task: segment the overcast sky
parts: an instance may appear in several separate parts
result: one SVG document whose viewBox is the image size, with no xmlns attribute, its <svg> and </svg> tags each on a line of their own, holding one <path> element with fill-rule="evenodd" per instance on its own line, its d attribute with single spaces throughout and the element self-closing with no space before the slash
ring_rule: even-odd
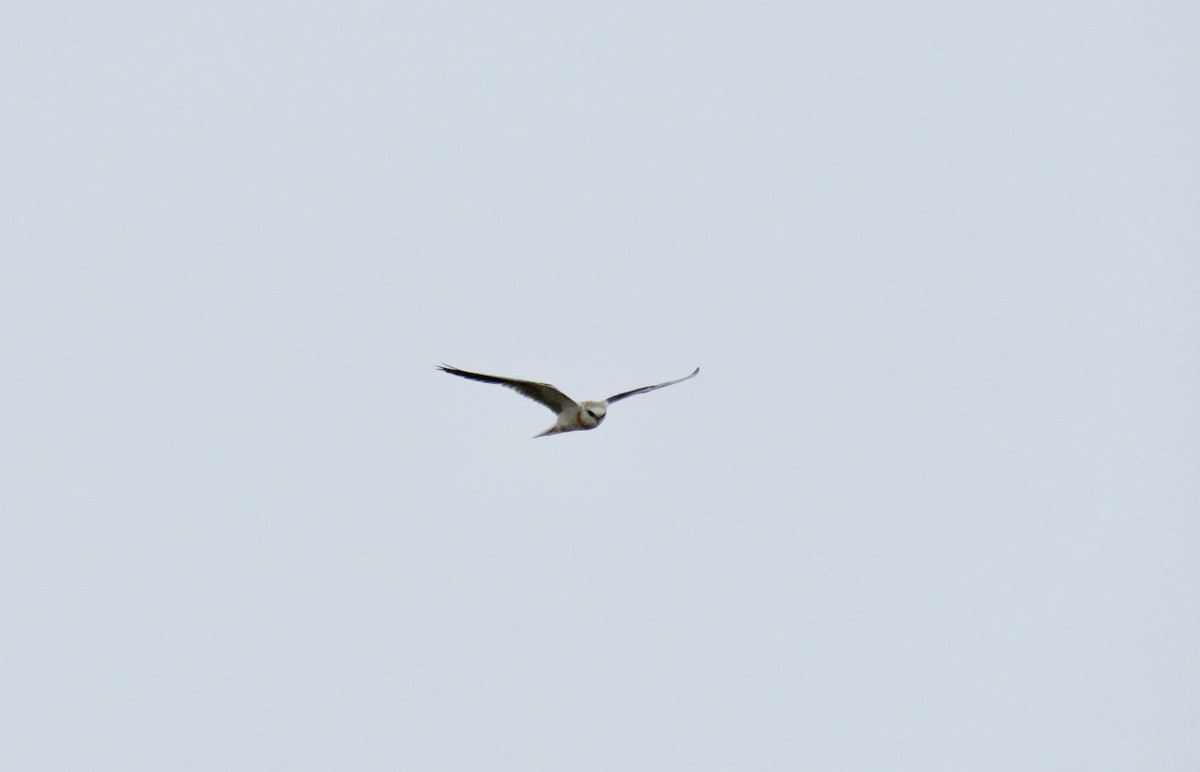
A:
<svg viewBox="0 0 1200 772">
<path fill-rule="evenodd" d="M 0 464 L 0 756 L 11 770 L 1200 770 L 1200 100 L 1200 7 L 1193 2 L 831 3 L 155 3 L 9 3 L 0 36 L 3 94 Z M 600 429 L 534 440 L 554 416 L 511 391 L 438 373 L 437 363 L 549 382 L 584 400 L 702 371 L 697 379 L 615 405 Z"/>
</svg>

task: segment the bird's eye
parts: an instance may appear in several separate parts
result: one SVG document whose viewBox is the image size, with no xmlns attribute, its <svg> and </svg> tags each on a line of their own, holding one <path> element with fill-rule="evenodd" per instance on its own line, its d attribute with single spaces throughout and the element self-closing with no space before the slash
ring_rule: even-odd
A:
<svg viewBox="0 0 1200 772">
<path fill-rule="evenodd" d="M 596 414 L 591 410 L 588 410 L 587 412 L 591 417 L 596 418 L 597 418 Z"/>
</svg>

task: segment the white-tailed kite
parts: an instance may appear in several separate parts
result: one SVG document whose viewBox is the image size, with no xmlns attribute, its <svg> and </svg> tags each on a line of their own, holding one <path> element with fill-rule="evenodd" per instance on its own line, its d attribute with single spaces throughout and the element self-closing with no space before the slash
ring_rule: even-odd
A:
<svg viewBox="0 0 1200 772">
<path fill-rule="evenodd" d="M 604 419 L 609 405 L 626 398 L 682 382 L 696 376 L 699 372 L 699 367 L 686 377 L 621 393 L 601 401 L 587 401 L 577 403 L 555 387 L 548 384 L 465 371 L 446 365 L 441 365 L 437 369 L 465 378 L 483 382 L 503 385 L 546 406 L 557 414 L 556 424 L 534 437 L 541 437 L 565 432 L 595 429 Z"/>
</svg>

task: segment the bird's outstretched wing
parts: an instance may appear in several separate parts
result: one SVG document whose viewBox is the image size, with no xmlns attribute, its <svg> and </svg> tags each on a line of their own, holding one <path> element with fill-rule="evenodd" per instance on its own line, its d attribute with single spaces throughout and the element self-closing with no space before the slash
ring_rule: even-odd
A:
<svg viewBox="0 0 1200 772">
<path fill-rule="evenodd" d="M 628 397 L 648 392 L 685 381 L 696 376 L 699 372 L 701 368 L 697 367 L 691 374 L 680 379 L 627 391 L 608 398 L 607 402 L 611 404 Z"/>
<path fill-rule="evenodd" d="M 523 395 L 544 405 L 556 413 L 560 413 L 571 407 L 579 407 L 576 403 L 557 388 L 548 384 L 476 373 L 463 370 L 446 365 L 440 365 L 439 370 L 465 378 L 487 383 L 492 383 L 502 385 L 512 389 Z"/>
</svg>

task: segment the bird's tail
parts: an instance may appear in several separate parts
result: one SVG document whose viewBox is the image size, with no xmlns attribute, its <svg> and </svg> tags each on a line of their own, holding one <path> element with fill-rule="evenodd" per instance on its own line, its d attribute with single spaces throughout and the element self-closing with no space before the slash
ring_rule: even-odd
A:
<svg viewBox="0 0 1200 772">
<path fill-rule="evenodd" d="M 534 436 L 534 438 L 538 438 L 555 434 L 559 433 L 564 430 L 556 424 L 539 434 Z"/>
</svg>

